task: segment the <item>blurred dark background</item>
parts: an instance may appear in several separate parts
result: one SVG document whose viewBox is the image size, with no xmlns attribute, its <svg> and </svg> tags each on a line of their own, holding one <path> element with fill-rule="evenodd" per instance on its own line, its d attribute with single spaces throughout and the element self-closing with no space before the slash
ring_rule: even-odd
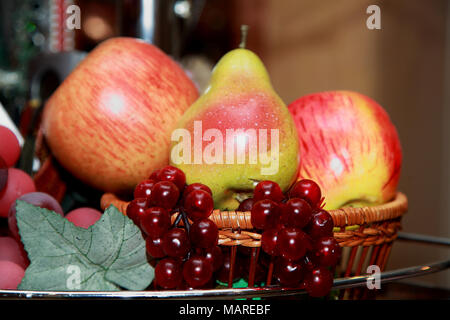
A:
<svg viewBox="0 0 450 320">
<path fill-rule="evenodd" d="M 29 105 L 42 104 L 61 81 L 64 75 L 98 43 L 110 37 L 122 35 L 140 37 L 159 46 L 183 65 L 202 90 L 206 86 L 212 66 L 224 53 L 238 45 L 240 35 L 239 26 L 244 23 L 250 26 L 247 46 L 261 56 L 269 71 L 274 87 L 287 104 L 305 94 L 324 90 L 349 89 L 368 95 L 385 107 L 398 129 L 404 151 L 404 160 L 400 189 L 407 194 L 410 202 L 410 210 L 403 220 L 404 231 L 450 238 L 450 127 L 450 8 L 447 0 L 398 0 L 394 1 L 356 0 L 335 1 L 293 0 L 208 0 L 179 1 L 167 0 L 116 0 L 79 1 L 33 0 L 7 0 L 0 2 L 0 102 L 18 125 Z M 388 268 L 406 267 L 449 257 L 449 249 L 399 243 L 395 243 Z M 72 4 L 78 5 L 81 15 L 81 29 L 72 31 L 67 30 L 61 21 L 63 9 Z M 36 78 L 37 70 L 42 67 L 42 57 L 50 54 L 70 53 L 62 58 L 59 73 L 46 72 Z M 449 271 L 411 280 L 429 286 L 450 288 Z M 366 8 L 374 3 L 381 8 L 381 30 L 369 30 L 366 26 Z M 33 82 L 39 83 L 33 91 Z"/>
</svg>

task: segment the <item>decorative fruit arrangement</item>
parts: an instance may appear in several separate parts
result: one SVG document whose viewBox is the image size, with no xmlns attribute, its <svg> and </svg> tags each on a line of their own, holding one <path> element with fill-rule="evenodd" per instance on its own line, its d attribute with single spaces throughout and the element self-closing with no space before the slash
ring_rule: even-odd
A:
<svg viewBox="0 0 450 320">
<path fill-rule="evenodd" d="M 172 166 L 167 166 L 152 173 L 149 180 L 145 180 L 136 186 L 134 193 L 135 199 L 128 205 L 127 214 L 141 229 L 146 238 L 146 247 L 148 255 L 156 260 L 154 284 L 164 289 L 172 289 L 184 286 L 194 288 L 204 287 L 211 280 L 214 271 L 221 267 L 222 252 L 218 245 L 218 228 L 213 221 L 208 219 L 214 208 L 212 193 L 208 186 L 198 183 L 185 186 L 186 180 L 184 172 Z M 177 215 L 172 224 L 170 217 Z"/>
<path fill-rule="evenodd" d="M 333 221 L 331 215 L 321 207 L 323 200 L 319 186 L 313 181 L 304 179 L 294 184 L 286 197 L 282 194 L 278 185 L 271 181 L 261 181 L 255 188 L 252 208 L 251 209 L 251 220 L 254 227 L 262 229 L 261 246 L 264 251 L 271 256 L 277 258 L 275 265 L 275 275 L 282 285 L 291 287 L 298 286 L 302 284 L 311 296 L 318 297 L 328 294 L 333 284 L 333 276 L 332 272 L 339 260 L 341 252 L 341 248 L 333 237 Z"/>
<path fill-rule="evenodd" d="M 135 39 L 117 38 L 104 42 L 91 52 L 50 98 L 45 107 L 42 130 L 53 155 L 71 173 L 86 184 L 129 200 L 125 209 L 111 205 L 102 213 L 92 208 L 79 208 L 64 215 L 61 205 L 49 195 L 36 191 L 32 178 L 21 170 L 13 168 L 20 154 L 20 147 L 9 131 L 0 126 L 0 217 L 8 218 L 9 237 L 0 237 L 0 289 L 53 290 L 97 290 L 202 289 L 244 280 L 249 284 L 263 285 L 273 280 L 283 287 L 303 288 L 313 297 L 326 296 L 332 288 L 335 269 L 341 258 L 341 247 L 333 236 L 334 221 L 328 210 L 349 206 L 379 205 L 394 198 L 399 177 L 402 157 L 398 135 L 386 112 L 376 103 L 363 95 L 346 91 L 326 92 L 305 96 L 286 106 L 274 90 L 264 65 L 254 53 L 242 47 L 226 54 L 217 64 L 212 74 L 209 88 L 199 97 L 195 86 L 178 65 L 156 47 Z M 238 245 L 234 247 L 222 245 L 224 232 L 214 210 L 250 214 L 250 230 L 257 234 L 258 245 L 254 248 Z M 81 278 L 68 286 L 66 266 L 79 271 Z"/>
<path fill-rule="evenodd" d="M 211 284 L 212 279 L 226 280 L 229 275 L 221 276 L 220 271 L 227 268 L 231 261 L 224 261 L 224 256 L 218 242 L 219 230 L 216 224 L 209 218 L 213 211 L 214 205 L 210 188 L 200 183 L 185 185 L 186 180 L 184 172 L 172 166 L 167 166 L 152 173 L 149 179 L 143 181 L 135 187 L 134 198 L 127 207 L 127 214 L 141 230 L 146 240 L 146 249 L 155 267 L 154 285 L 162 289 L 189 288 L 203 288 Z M 262 230 L 261 244 L 262 250 L 276 260 L 275 275 L 281 285 L 292 287 L 303 285 L 311 296 L 318 297 L 328 294 L 333 282 L 333 269 L 339 261 L 341 250 L 337 242 L 333 237 L 333 221 L 331 215 L 321 207 L 323 200 L 319 186 L 312 180 L 299 180 L 285 196 L 276 182 L 264 180 L 258 183 L 253 191 L 253 198 L 247 199 L 240 204 L 251 211 L 251 223 L 257 229 Z"/>
<path fill-rule="evenodd" d="M 46 193 L 40 192 L 36 192 L 36 188 L 32 178 L 28 174 L 21 170 L 13 167 L 18 161 L 21 151 L 20 145 L 18 140 L 12 131 L 0 125 L 0 218 L 7 222 L 8 230 L 7 229 L 8 236 L 0 236 L 0 289 L 16 289 L 23 278 L 26 270 L 30 264 L 27 252 L 24 248 L 17 224 L 17 215 L 16 205 L 17 201 L 22 201 L 40 208 L 51 210 L 61 216 L 64 216 L 63 209 L 56 199 Z M 66 219 L 77 225 L 81 225 L 87 227 L 94 224 L 102 215 L 99 211 L 89 208 L 80 208 L 71 212 L 66 215 Z"/>
</svg>

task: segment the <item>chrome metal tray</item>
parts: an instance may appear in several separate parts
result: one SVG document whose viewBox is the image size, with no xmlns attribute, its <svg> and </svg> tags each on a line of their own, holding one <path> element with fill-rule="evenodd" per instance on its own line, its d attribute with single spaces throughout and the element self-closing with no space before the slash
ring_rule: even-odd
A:
<svg viewBox="0 0 450 320">
<path fill-rule="evenodd" d="M 293 288 L 294 289 L 275 287 L 252 288 L 214 289 L 203 290 L 163 291 L 118 291 L 106 292 L 84 291 L 30 291 L 8 290 L 0 290 L 0 299 L 220 299 L 228 299 L 261 297 L 264 298 L 307 294 L 303 289 Z M 380 276 L 381 283 L 386 283 L 403 279 L 422 276 L 433 273 L 439 272 L 450 268 L 450 253 L 449 259 L 395 270 L 382 272 Z M 419 242 L 435 245 L 441 245 L 450 247 L 450 239 L 400 232 L 398 236 L 398 240 Z M 333 289 L 342 289 L 360 287 L 366 286 L 368 280 L 372 279 L 373 275 L 364 275 L 355 277 L 339 278 L 335 279 Z"/>
</svg>

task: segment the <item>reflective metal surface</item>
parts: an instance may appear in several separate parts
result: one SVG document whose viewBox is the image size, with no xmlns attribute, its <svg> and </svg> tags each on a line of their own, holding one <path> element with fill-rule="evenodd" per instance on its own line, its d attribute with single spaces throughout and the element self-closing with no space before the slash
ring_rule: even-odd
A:
<svg viewBox="0 0 450 320">
<path fill-rule="evenodd" d="M 0 290 L 0 298 L 13 299 L 21 298 L 30 299 L 107 299 L 215 299 L 219 298 L 224 299 L 285 296 L 305 294 L 305 290 L 274 287 L 267 287 L 263 288 L 216 289 L 206 290 L 178 291 L 136 291 L 102 292 L 79 292 L 33 291 L 24 291 Z M 381 283 L 385 283 L 397 280 L 421 276 L 445 270 L 450 268 L 450 258 L 445 260 L 381 273 L 380 279 Z M 361 276 L 335 279 L 333 289 L 341 289 L 366 286 L 367 282 L 373 280 L 370 274 Z M 436 238 L 432 239 L 427 236 L 403 233 L 398 239 L 403 239 L 434 244 L 442 244 L 442 238 Z"/>
</svg>

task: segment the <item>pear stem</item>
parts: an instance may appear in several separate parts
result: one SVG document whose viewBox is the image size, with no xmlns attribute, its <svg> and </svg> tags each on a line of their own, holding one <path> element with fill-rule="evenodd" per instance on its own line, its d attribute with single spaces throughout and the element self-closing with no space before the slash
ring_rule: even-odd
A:
<svg viewBox="0 0 450 320">
<path fill-rule="evenodd" d="M 239 48 L 245 49 L 246 45 L 247 36 L 249 27 L 247 26 L 249 25 L 241 25 L 241 41 L 239 45 Z"/>
</svg>

